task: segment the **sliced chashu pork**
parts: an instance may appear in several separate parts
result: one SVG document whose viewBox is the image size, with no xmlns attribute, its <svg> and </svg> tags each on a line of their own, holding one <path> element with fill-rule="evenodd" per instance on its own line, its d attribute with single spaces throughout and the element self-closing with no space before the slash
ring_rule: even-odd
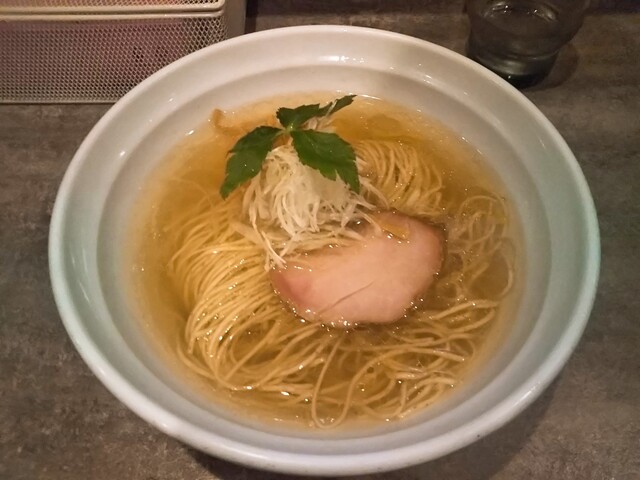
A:
<svg viewBox="0 0 640 480">
<path fill-rule="evenodd" d="M 428 288 L 441 266 L 443 246 L 441 233 L 434 227 L 414 218 L 395 212 L 377 213 L 375 217 L 382 230 L 369 225 L 362 232 L 363 240 L 354 245 L 320 249 L 301 258 L 288 260 L 285 268 L 271 270 L 270 276 L 272 284 L 277 293 L 303 318 L 338 326 L 346 326 L 365 323 L 387 323 L 400 319 L 413 304 Z"/>
</svg>

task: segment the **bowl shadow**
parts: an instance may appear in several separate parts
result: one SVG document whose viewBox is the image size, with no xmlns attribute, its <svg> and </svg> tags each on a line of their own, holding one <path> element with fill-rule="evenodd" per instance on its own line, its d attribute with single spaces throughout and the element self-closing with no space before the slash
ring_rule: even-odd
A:
<svg viewBox="0 0 640 480">
<path fill-rule="evenodd" d="M 454 478 L 458 480 L 488 480 L 501 470 L 525 445 L 541 421 L 552 400 L 558 381 L 556 379 L 532 405 L 510 422 L 498 430 L 462 449 L 433 461 L 402 469 L 384 473 L 338 477 L 350 480 L 440 480 L 444 478 Z M 265 480 L 311 480 L 319 477 L 288 475 L 262 471 L 235 464 L 213 457 L 189 447 L 185 447 L 193 458 L 216 478 L 223 480 L 258 478 Z"/>
</svg>

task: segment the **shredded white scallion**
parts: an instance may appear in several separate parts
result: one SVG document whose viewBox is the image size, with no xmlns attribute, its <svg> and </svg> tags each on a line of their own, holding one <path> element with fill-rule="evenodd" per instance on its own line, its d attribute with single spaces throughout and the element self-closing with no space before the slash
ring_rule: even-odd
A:
<svg viewBox="0 0 640 480">
<path fill-rule="evenodd" d="M 285 265 L 284 256 L 299 252 L 301 245 L 307 251 L 344 240 L 358 238 L 358 234 L 349 226 L 358 222 L 371 222 L 370 213 L 377 208 L 364 197 L 375 198 L 377 204 L 387 204 L 384 197 L 366 178 L 361 177 L 361 194 L 355 193 L 339 177 L 334 180 L 326 178 L 318 171 L 301 163 L 292 145 L 281 145 L 268 154 L 260 174 L 250 181 L 243 197 L 243 214 L 252 228 L 252 232 L 244 225 L 237 225 L 236 230 L 247 238 L 262 246 L 266 253 L 266 269 L 274 265 L 281 267 Z M 359 167 L 362 162 L 358 160 Z"/>
</svg>

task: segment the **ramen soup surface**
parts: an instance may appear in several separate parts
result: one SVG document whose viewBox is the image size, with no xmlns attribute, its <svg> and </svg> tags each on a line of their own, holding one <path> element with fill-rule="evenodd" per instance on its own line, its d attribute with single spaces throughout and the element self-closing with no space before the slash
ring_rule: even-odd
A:
<svg viewBox="0 0 640 480">
<path fill-rule="evenodd" d="M 274 125 L 276 108 L 329 101 L 338 95 L 319 93 L 276 98 L 246 106 L 232 112 L 216 113 L 178 144 L 144 186 L 132 219 L 132 246 L 127 265 L 143 324 L 179 376 L 188 380 L 208 401 L 241 411 L 245 417 L 313 428 L 323 428 L 395 420 L 423 410 L 472 377 L 484 358 L 490 355 L 509 324 L 519 273 L 514 251 L 515 224 L 499 184 L 484 164 L 480 154 L 454 133 L 430 118 L 378 99 L 357 97 L 354 103 L 333 115 L 332 125 L 368 166 L 361 173 L 387 197 L 390 209 L 423 221 L 439 231 L 443 240 L 443 264 L 431 284 L 398 321 L 385 324 L 363 324 L 341 328 L 302 319 L 278 296 L 269 280 L 264 250 L 238 232 L 242 217 L 243 186 L 225 200 L 219 195 L 228 151 L 243 134 L 262 124 Z"/>
</svg>

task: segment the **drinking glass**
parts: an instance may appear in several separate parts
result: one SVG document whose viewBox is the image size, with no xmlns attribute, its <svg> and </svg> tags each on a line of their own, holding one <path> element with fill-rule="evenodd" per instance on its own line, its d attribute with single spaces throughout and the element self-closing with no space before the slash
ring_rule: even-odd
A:
<svg viewBox="0 0 640 480">
<path fill-rule="evenodd" d="M 585 12 L 589 4 L 589 0 L 466 0 L 466 7 L 471 29 L 467 47 L 468 56 L 506 79 L 517 87 L 525 87 L 536 83 L 547 75 L 554 63 L 560 49 L 573 38 L 581 26 Z"/>
</svg>

